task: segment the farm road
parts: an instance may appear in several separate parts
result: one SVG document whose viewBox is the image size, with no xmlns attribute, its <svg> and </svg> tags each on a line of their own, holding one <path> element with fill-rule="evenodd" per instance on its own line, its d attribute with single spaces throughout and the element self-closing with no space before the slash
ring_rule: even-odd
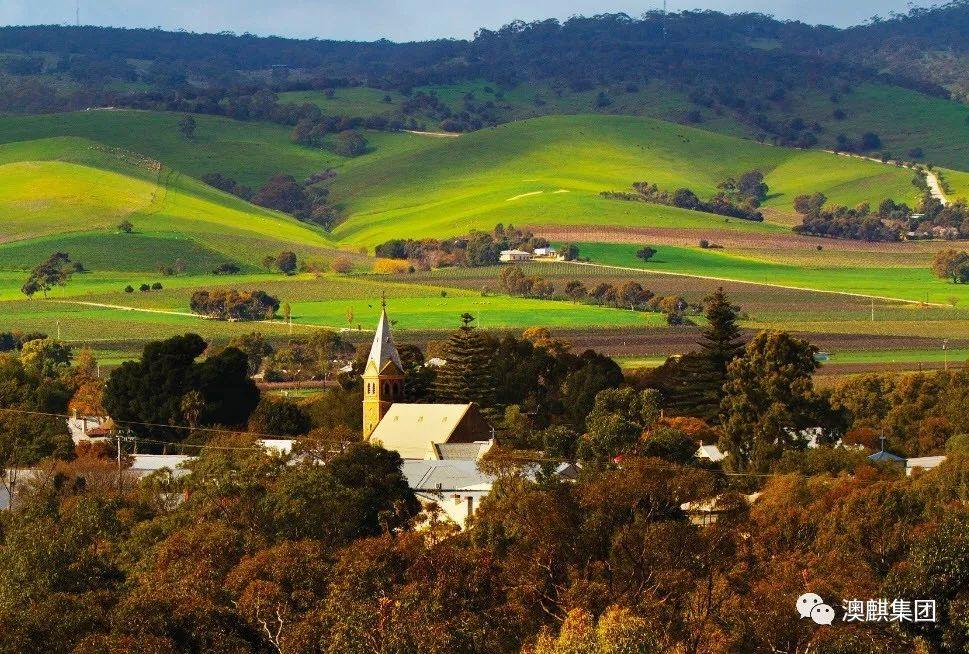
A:
<svg viewBox="0 0 969 654">
<path fill-rule="evenodd" d="M 79 305 L 97 308 L 101 308 L 146 313 L 169 315 L 187 317 L 203 320 L 214 320 L 215 318 L 190 312 L 185 312 L 179 311 L 148 308 L 77 300 L 69 300 L 49 299 L 45 301 L 57 303 Z M 327 325 L 320 325 L 291 322 L 289 325 L 299 327 L 306 327 L 318 329 L 336 329 Z M 286 323 L 274 320 L 247 321 L 247 322 L 270 324 L 281 326 L 285 325 Z"/>
</svg>

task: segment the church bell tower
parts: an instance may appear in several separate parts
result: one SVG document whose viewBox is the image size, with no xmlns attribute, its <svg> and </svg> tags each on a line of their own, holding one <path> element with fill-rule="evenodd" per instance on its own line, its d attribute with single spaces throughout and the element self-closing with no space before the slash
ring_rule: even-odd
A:
<svg viewBox="0 0 969 654">
<path fill-rule="evenodd" d="M 403 367 L 393 339 L 384 301 L 379 321 L 363 375 L 363 423 L 362 432 L 364 440 L 368 439 L 393 403 L 401 401 L 403 397 L 403 386 L 404 378 Z"/>
</svg>

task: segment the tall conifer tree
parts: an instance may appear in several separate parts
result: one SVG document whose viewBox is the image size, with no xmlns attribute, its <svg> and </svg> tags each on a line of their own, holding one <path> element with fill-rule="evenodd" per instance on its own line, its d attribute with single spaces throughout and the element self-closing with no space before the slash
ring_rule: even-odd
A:
<svg viewBox="0 0 969 654">
<path fill-rule="evenodd" d="M 473 327 L 474 316 L 465 312 L 462 316 L 462 326 L 449 338 L 445 351 L 446 364 L 438 369 L 433 389 L 436 401 L 443 403 L 467 403 L 474 402 L 484 409 L 495 407 L 496 390 L 492 362 L 496 344 L 485 334 Z"/>
<path fill-rule="evenodd" d="M 710 421 L 717 420 L 723 395 L 722 387 L 727 379 L 727 365 L 743 351 L 744 345 L 740 329 L 735 323 L 740 308 L 731 304 L 721 286 L 713 295 L 705 299 L 707 325 L 703 330 L 698 344 L 699 349 L 667 364 L 661 387 L 666 400 L 666 406 L 673 414 L 699 417 Z"/>
</svg>

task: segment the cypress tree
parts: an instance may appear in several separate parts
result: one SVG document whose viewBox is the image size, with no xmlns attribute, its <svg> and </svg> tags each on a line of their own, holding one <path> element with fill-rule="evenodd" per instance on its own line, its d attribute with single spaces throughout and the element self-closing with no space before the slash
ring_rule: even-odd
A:
<svg viewBox="0 0 969 654">
<path fill-rule="evenodd" d="M 711 421 L 717 420 L 723 395 L 722 387 L 727 378 L 727 365 L 743 351 L 744 345 L 740 329 L 735 323 L 740 308 L 731 304 L 721 286 L 712 296 L 705 299 L 706 307 L 705 315 L 708 322 L 698 342 L 699 349 L 669 363 L 661 389 L 666 397 L 668 410 L 678 415 L 694 416 Z"/>
<path fill-rule="evenodd" d="M 474 402 L 484 409 L 495 407 L 497 390 L 491 363 L 495 352 L 495 343 L 485 334 L 477 330 L 471 324 L 475 318 L 466 312 L 462 317 L 462 326 L 449 338 L 445 351 L 446 364 L 439 369 L 433 387 L 435 400 L 442 403 L 467 403 Z"/>
</svg>

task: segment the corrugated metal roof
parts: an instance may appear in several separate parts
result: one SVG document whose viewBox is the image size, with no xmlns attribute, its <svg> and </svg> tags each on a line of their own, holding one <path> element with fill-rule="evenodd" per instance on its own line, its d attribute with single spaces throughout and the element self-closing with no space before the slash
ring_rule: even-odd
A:
<svg viewBox="0 0 969 654">
<path fill-rule="evenodd" d="M 167 455 L 145 454 L 133 454 L 132 460 L 131 470 L 137 472 L 153 472 L 164 468 L 168 468 L 174 471 L 178 469 L 184 463 L 195 458 L 189 455 Z"/>
<path fill-rule="evenodd" d="M 439 488 L 447 490 L 488 490 L 496 478 L 480 471 L 475 461 L 459 460 L 444 461 L 432 460 L 404 460 L 402 469 L 411 489 L 416 490 L 432 491 Z"/>
<path fill-rule="evenodd" d="M 444 460 L 476 460 L 482 455 L 483 450 L 487 450 L 490 446 L 490 442 L 461 443 L 436 443 L 433 445 L 437 459 Z"/>
<path fill-rule="evenodd" d="M 885 450 L 880 451 L 868 456 L 868 460 L 879 462 L 904 462 L 905 459 Z"/>
</svg>

